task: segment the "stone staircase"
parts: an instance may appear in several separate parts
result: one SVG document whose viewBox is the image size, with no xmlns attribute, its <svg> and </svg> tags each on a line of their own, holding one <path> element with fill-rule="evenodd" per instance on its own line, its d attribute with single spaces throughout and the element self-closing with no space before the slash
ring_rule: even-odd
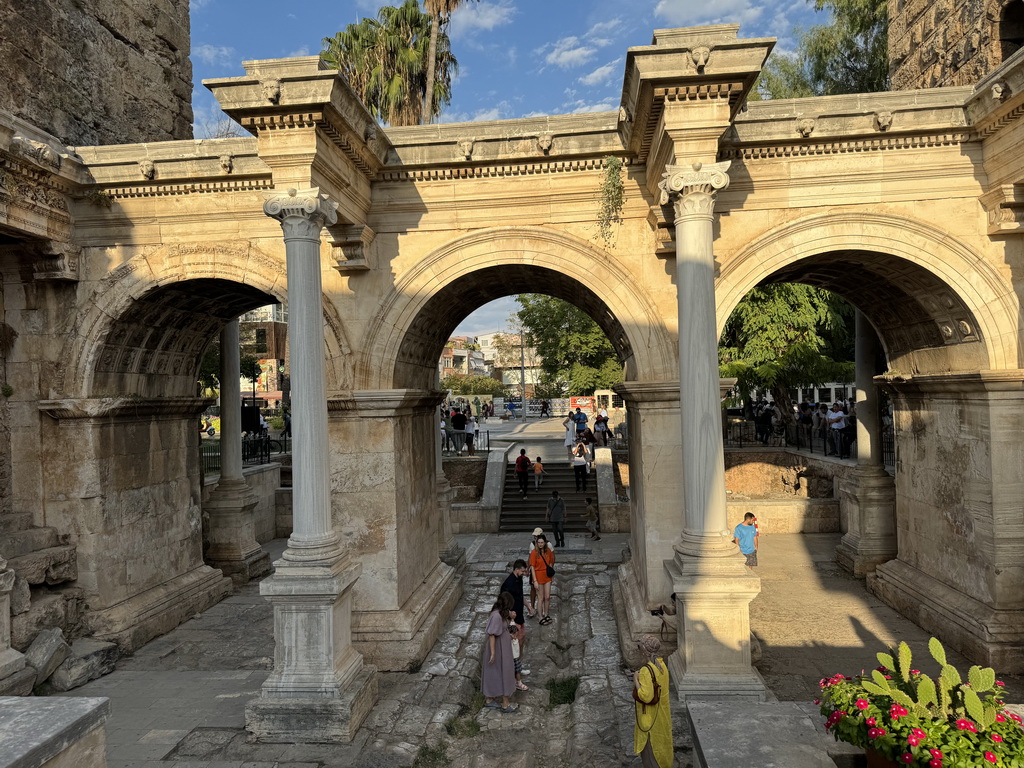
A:
<svg viewBox="0 0 1024 768">
<path fill-rule="evenodd" d="M 551 525 L 545 521 L 547 502 L 553 490 L 557 490 L 566 503 L 566 520 L 565 529 L 568 534 L 586 532 L 585 521 L 582 515 L 586 505 L 585 499 L 589 497 L 597 503 L 597 491 L 596 476 L 593 468 L 589 476 L 586 493 L 576 493 L 573 470 L 564 462 L 545 464 L 545 480 L 539 491 L 534 491 L 532 468 L 530 475 L 529 492 L 526 500 L 520 495 L 514 464 L 507 465 L 499 526 L 499 532 L 531 531 L 536 527 L 541 527 L 550 535 Z"/>
</svg>

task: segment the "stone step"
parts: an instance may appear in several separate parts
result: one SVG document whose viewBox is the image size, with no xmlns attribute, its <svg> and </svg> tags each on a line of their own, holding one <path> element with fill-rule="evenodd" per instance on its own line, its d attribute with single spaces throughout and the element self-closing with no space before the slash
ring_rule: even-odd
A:
<svg viewBox="0 0 1024 768">
<path fill-rule="evenodd" d="M 30 528 L 9 533 L 0 533 L 0 556 L 9 559 L 16 558 L 43 549 L 55 547 L 60 543 L 56 529 L 46 527 L 44 528 Z"/>
<path fill-rule="evenodd" d="M 18 576 L 32 585 L 46 584 L 53 585 L 75 580 L 77 576 L 77 564 L 76 547 L 72 545 L 60 545 L 37 550 L 9 559 L 9 567 L 13 569 Z"/>
</svg>

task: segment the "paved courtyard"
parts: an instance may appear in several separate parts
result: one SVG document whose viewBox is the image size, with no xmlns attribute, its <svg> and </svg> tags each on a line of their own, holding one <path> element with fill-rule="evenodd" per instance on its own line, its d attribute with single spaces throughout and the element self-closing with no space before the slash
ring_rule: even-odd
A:
<svg viewBox="0 0 1024 768">
<path fill-rule="evenodd" d="M 509 563 L 521 553 L 526 538 L 516 535 L 459 536 L 468 556 L 462 599 L 438 643 L 416 672 L 382 674 L 378 703 L 351 745 L 266 745 L 249 743 L 244 727 L 244 704 L 257 693 L 272 664 L 272 613 L 253 584 L 119 663 L 115 672 L 75 691 L 73 695 L 110 697 L 113 706 L 108 728 L 108 754 L 114 768 L 326 768 L 386 766 L 477 766 L 633 766 L 630 687 L 619 650 L 610 585 L 626 544 L 626 535 L 609 534 L 598 543 L 570 535 L 560 561 L 551 627 L 530 623 L 529 692 L 517 694 L 521 713 L 507 716 L 479 706 L 478 675 L 486 615 Z M 760 668 L 773 692 L 782 700 L 813 700 L 820 677 L 837 672 L 851 673 L 875 664 L 874 652 L 904 639 L 921 655 L 928 635 L 866 593 L 863 584 L 842 572 L 831 559 L 838 534 L 786 535 L 763 536 L 760 556 L 762 591 L 751 607 L 751 622 L 763 648 Z M 580 677 L 575 703 L 550 709 L 546 681 Z M 691 766 L 691 745 L 678 708 L 674 718 L 678 765 Z M 1021 680 L 1007 677 L 1012 700 L 1020 700 Z M 284 541 L 272 542 L 274 557 L 282 552 Z"/>
</svg>

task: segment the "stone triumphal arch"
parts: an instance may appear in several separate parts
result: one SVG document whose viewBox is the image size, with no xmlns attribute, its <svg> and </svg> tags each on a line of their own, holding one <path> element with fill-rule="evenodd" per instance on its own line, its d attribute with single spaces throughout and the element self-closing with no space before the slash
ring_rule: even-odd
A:
<svg viewBox="0 0 1024 768">
<path fill-rule="evenodd" d="M 895 480 L 867 450 L 847 493 L 853 502 L 837 557 L 887 602 L 977 660 L 1017 672 L 1024 658 L 1024 487 L 1022 332 L 1024 141 L 1024 56 L 1012 55 L 979 84 L 914 91 L 765 102 L 747 100 L 774 41 L 739 38 L 736 25 L 656 31 L 651 45 L 629 49 L 617 112 L 383 129 L 342 80 L 312 57 L 244 62 L 245 74 L 204 83 L 251 137 L 68 148 L 40 129 L 0 112 L 0 181 L 6 434 L 1 514 L 11 535 L 53 528 L 75 552 L 78 574 L 62 598 L 62 622 L 131 650 L 226 595 L 231 582 L 263 570 L 241 479 L 207 504 L 202 499 L 195 420 L 208 401 L 196 396 L 195 373 L 202 350 L 252 306 L 288 300 L 292 346 L 295 456 L 290 546 L 262 590 L 275 607 L 276 668 L 249 713 L 249 727 L 264 738 L 309 739 L 313 711 L 335 714 L 315 738 L 348 739 L 375 696 L 374 668 L 403 669 L 419 661 L 436 639 L 460 594 L 460 557 L 436 460 L 436 354 L 461 317 L 490 299 L 526 290 L 567 298 L 588 312 L 610 337 L 622 362 L 631 445 L 630 560 L 620 571 L 619 589 L 633 634 L 652 627 L 650 609 L 680 597 L 673 682 L 681 695 L 714 690 L 758 699 L 765 689 L 750 664 L 748 607 L 761 585 L 728 543 L 716 339 L 731 310 L 752 287 L 771 282 L 808 282 L 842 294 L 858 308 L 858 348 L 868 360 L 877 337 L 887 369 L 858 368 L 864 399 L 883 386 L 894 400 L 899 460 Z M 623 159 L 624 208 L 607 242 L 595 226 L 606 157 Z M 203 556 L 202 516 L 215 533 L 217 557 Z M 30 611 L 14 616 L 16 639 L 31 633 Z"/>
</svg>

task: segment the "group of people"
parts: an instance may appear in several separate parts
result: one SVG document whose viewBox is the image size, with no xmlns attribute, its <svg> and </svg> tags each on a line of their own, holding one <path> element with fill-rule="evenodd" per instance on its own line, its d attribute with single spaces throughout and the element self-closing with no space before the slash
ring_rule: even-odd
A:
<svg viewBox="0 0 1024 768">
<path fill-rule="evenodd" d="M 455 451 L 457 456 L 461 456 L 463 450 L 467 450 L 469 456 L 475 455 L 475 448 L 478 429 L 478 423 L 476 418 L 468 408 L 464 412 L 461 408 L 455 407 L 447 414 L 447 418 L 442 418 L 440 424 L 442 450 Z"/>
<path fill-rule="evenodd" d="M 530 690 L 523 678 L 531 673 L 524 665 L 528 640 L 527 618 L 537 618 L 540 625 L 551 625 L 550 604 L 551 584 L 556 574 L 555 549 L 549 543 L 542 529 L 536 528 L 533 533 L 528 559 L 518 559 L 513 562 L 511 572 L 501 584 L 498 596 L 489 613 L 481 663 L 481 688 L 486 708 L 493 708 L 504 714 L 516 714 L 520 707 L 511 700 L 517 692 Z M 665 659 L 659 655 L 661 642 L 652 635 L 643 635 L 636 644 L 642 663 L 635 671 L 626 670 L 633 683 L 633 697 L 635 704 L 634 753 L 640 755 L 642 765 L 648 768 L 669 768 L 674 764 L 671 724 L 669 674 Z M 530 591 L 528 601 L 523 586 L 523 577 L 529 577 Z"/>
<path fill-rule="evenodd" d="M 798 424 L 810 429 L 811 433 L 824 440 L 826 455 L 835 455 L 841 458 L 849 458 L 852 445 L 856 440 L 856 405 L 854 400 L 835 401 L 830 407 L 824 403 L 812 403 L 804 402 L 794 406 L 793 420 Z M 776 403 L 769 403 L 763 398 L 753 406 L 756 438 L 765 445 L 773 444 L 785 445 L 786 421 L 782 408 Z"/>
</svg>

